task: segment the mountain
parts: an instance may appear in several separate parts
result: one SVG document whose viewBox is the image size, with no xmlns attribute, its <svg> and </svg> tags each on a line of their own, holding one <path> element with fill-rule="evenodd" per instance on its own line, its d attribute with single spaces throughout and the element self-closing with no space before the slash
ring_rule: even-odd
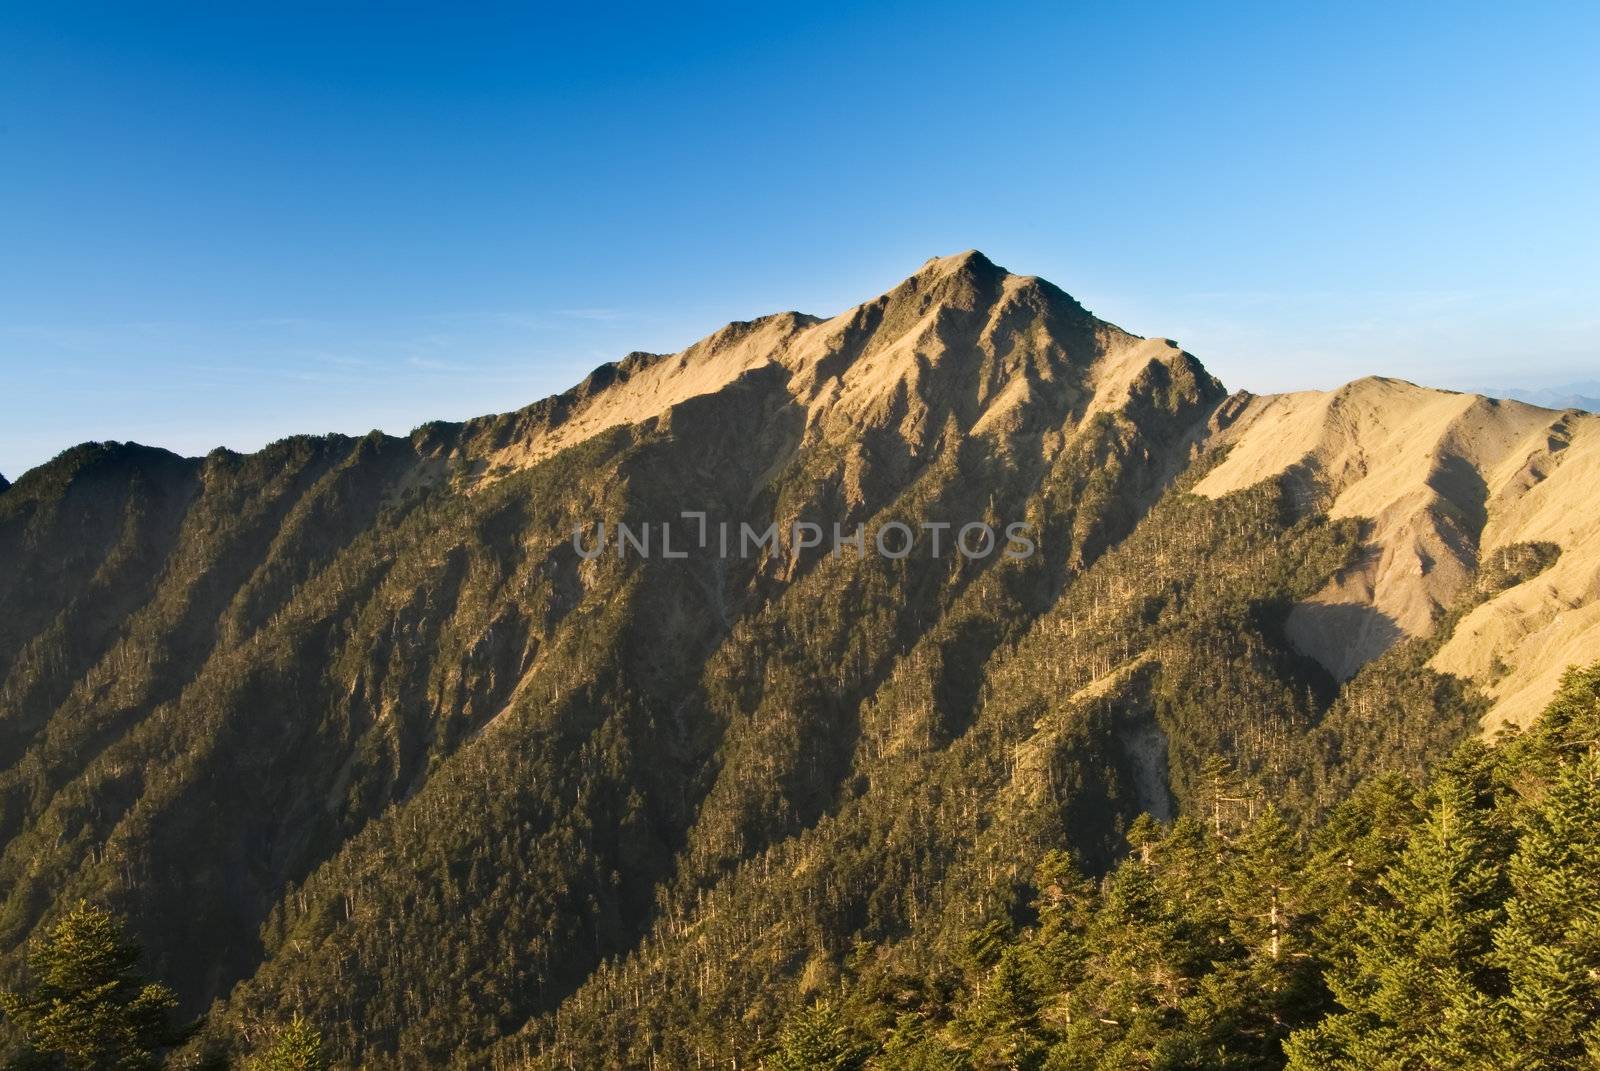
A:
<svg viewBox="0 0 1600 1071">
<path fill-rule="evenodd" d="M 0 496 L 0 968 L 15 975 L 23 945 L 66 906 L 88 898 L 124 914 L 186 1009 L 245 1039 L 304 1013 L 342 1061 L 363 1066 L 691 1066 L 759 1051 L 796 1002 L 829 986 L 859 939 L 936 950 L 1025 899 L 1035 862 L 1066 844 L 1092 873 L 1115 865 L 1135 816 L 1194 812 L 1216 795 L 1215 759 L 1290 814 L 1318 817 L 1368 774 L 1418 771 L 1470 734 L 1529 718 L 1594 641 L 1600 515 L 1580 491 L 1597 464 L 1600 418 L 1370 379 L 1329 394 L 1230 397 L 1190 353 L 1098 320 L 1059 288 L 969 253 L 933 260 L 885 294 L 827 320 L 790 312 L 730 325 L 676 355 L 633 353 L 565 393 L 514 412 L 392 436 L 288 438 L 255 454 L 184 458 L 136 444 L 87 443 L 22 476 Z M 955 539 L 978 523 L 999 535 L 990 553 L 967 554 Z M 904 531 L 916 545 L 905 555 L 878 553 L 877 538 Z"/>
<path fill-rule="evenodd" d="M 1578 409 L 1593 413 L 1600 412 L 1600 381 L 1589 380 L 1552 387 L 1529 389 L 1512 387 L 1490 388 L 1480 388 L 1476 392 L 1490 397 L 1511 399 L 1552 409 Z"/>
<path fill-rule="evenodd" d="M 1494 701 L 1485 727 L 1529 722 L 1554 692 L 1561 671 L 1600 647 L 1600 517 L 1575 506 L 1600 473 L 1600 417 L 1545 410 L 1521 403 L 1426 389 L 1395 380 L 1367 378 L 1336 391 L 1250 399 L 1216 442 L 1233 446 L 1228 458 L 1195 488 L 1213 498 L 1303 468 L 1330 498 L 1329 516 L 1365 518 L 1371 525 L 1362 559 L 1291 613 L 1287 624 L 1293 642 L 1343 679 L 1389 646 L 1398 635 L 1427 636 L 1444 612 L 1475 587 L 1491 565 L 1529 554 L 1545 568 L 1536 580 L 1491 592 L 1460 621 L 1432 662 L 1437 668 L 1478 683 Z"/>
</svg>

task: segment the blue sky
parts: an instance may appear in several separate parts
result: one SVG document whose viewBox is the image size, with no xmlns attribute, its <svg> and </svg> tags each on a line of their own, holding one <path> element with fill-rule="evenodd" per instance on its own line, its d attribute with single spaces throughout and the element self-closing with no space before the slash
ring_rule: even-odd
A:
<svg viewBox="0 0 1600 1071">
<path fill-rule="evenodd" d="M 545 8 L 522 5 L 90 5 L 10 2 L 0 6 L 0 472 L 13 477 L 78 440 L 127 438 L 197 454 L 219 443 L 246 450 L 293 432 L 389 430 L 520 406 L 633 349 L 673 350 L 727 322 L 791 307 L 827 315 L 885 289 L 929 257 L 978 246 L 1004 266 L 1053 279 L 1098 314 L 1141 334 L 1175 336 L 1232 387 L 1267 390 L 1330 386 L 1374 371 L 1445 386 L 1541 385 L 1600 377 L 1600 22 L 1592 5 L 917 5 Z"/>
</svg>

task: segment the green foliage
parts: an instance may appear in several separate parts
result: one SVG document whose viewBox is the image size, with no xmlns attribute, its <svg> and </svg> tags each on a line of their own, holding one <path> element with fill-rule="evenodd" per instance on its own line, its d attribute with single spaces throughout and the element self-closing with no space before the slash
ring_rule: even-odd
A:
<svg viewBox="0 0 1600 1071">
<path fill-rule="evenodd" d="M 1494 1013 L 1494 993 L 1502 986 L 1484 964 L 1504 904 L 1503 870 L 1507 844 L 1479 797 L 1482 789 L 1452 770 L 1438 778 L 1432 790 L 1432 804 L 1400 856 L 1379 881 L 1384 900 L 1367 908 L 1357 923 L 1351 955 L 1328 972 L 1329 988 L 1344 1010 L 1294 1039 L 1291 1067 L 1304 1068 L 1362 1068 L 1419 1064 L 1451 1054 L 1450 1067 L 1493 1067 L 1507 1055 Z"/>
<path fill-rule="evenodd" d="M 0 1008 L 22 1035 L 23 1051 L 12 1062 L 18 1068 L 59 1066 L 77 1071 L 142 1071 L 160 1066 L 159 1053 L 183 1040 L 170 1021 L 177 1002 L 170 989 L 140 977 L 135 969 L 141 954 L 139 947 L 127 938 L 120 921 L 102 909 L 82 903 L 53 924 L 28 953 L 29 986 L 24 990 L 0 992 Z"/>
<path fill-rule="evenodd" d="M 1499 548 L 1487 556 L 1480 567 L 1475 586 L 1480 593 L 1491 595 L 1523 583 L 1548 569 L 1561 555 L 1560 545 L 1548 542 L 1512 543 Z"/>
<path fill-rule="evenodd" d="M 1515 1032 L 1552 1067 L 1578 1067 L 1600 1055 L 1600 759 L 1592 743 L 1575 762 L 1563 764 L 1548 792 L 1530 808 L 1517 849 L 1507 869 L 1512 895 L 1505 905 L 1505 920 L 1495 931 L 1493 963 L 1506 972 L 1506 996 Z"/>
<path fill-rule="evenodd" d="M 865 1055 L 864 1047 L 852 1037 L 849 1027 L 834 1007 L 828 1001 L 818 1001 L 795 1014 L 785 1024 L 773 1052 L 764 1059 L 761 1066 L 766 1071 L 857 1071 L 862 1065 Z"/>
<path fill-rule="evenodd" d="M 1044 1047 L 1039 1034 L 1041 1003 L 1039 989 L 1029 957 L 1021 949 L 1013 947 L 1005 950 L 957 1020 L 955 1031 L 970 1042 L 970 1063 L 975 1068 L 1006 1068 L 1031 1069 L 1038 1066 L 1044 1055 Z"/>
<path fill-rule="evenodd" d="M 279 1029 L 264 1050 L 247 1061 L 246 1071 L 327 1071 L 329 1064 L 323 1050 L 321 1033 L 299 1015 L 295 1015 L 289 1022 Z"/>
<path fill-rule="evenodd" d="M 1425 788 L 1392 773 L 1372 778 L 1319 822 L 1299 829 L 1270 804 L 1243 818 L 1219 820 L 1212 807 L 1164 826 L 1141 819 L 1129 828 L 1130 854 L 1099 881 L 1087 878 L 1064 852 L 1050 852 L 1033 872 L 1032 922 L 1017 929 L 992 919 L 974 926 L 941 965 L 901 945 L 859 946 L 850 958 L 839 1018 L 828 1019 L 828 1036 L 869 1038 L 868 1069 L 971 1068 L 1107 1071 L 1132 1067 L 1318 1071 L 1429 1068 L 1493 1071 L 1588 1068 L 1600 1048 L 1600 731 L 1600 667 L 1570 674 L 1543 720 L 1495 749 L 1470 741 L 1442 764 Z M 894 971 L 895 961 L 918 962 L 929 980 L 954 972 L 955 984 L 934 993 Z M 1225 764 L 1202 763 L 1219 785 L 1229 777 Z M 809 1023 L 809 1009 L 789 1021 Z"/>
</svg>

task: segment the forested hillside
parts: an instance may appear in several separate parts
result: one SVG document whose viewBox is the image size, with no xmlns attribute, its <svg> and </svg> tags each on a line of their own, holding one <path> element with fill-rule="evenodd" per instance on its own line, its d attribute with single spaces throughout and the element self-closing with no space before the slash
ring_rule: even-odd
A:
<svg viewBox="0 0 1600 1071">
<path fill-rule="evenodd" d="M 1167 825 L 1143 817 L 1127 830 L 1127 856 L 1106 874 L 1092 879 L 1069 851 L 1048 852 L 1028 878 L 1026 897 L 931 955 L 909 955 L 895 944 L 857 944 L 836 980 L 815 990 L 764 1049 L 759 1066 L 777 1071 L 804 1069 L 1214 1068 L 1369 1071 L 1376 1068 L 1557 1069 L 1594 1067 L 1600 1051 L 1600 669 L 1570 672 L 1559 695 L 1536 725 L 1491 747 L 1477 741 L 1462 745 L 1423 781 L 1388 774 L 1366 781 L 1319 822 L 1296 827 L 1276 805 L 1239 786 L 1223 763 L 1216 764 L 1205 805 Z"/>
<path fill-rule="evenodd" d="M 157 1047 L 187 1061 L 315 1042 L 334 1066 L 624 1068 L 872 1066 L 1273 1066 L 1282 1039 L 1321 1020 L 1365 982 L 1343 939 L 1374 923 L 1358 910 L 1442 797 L 1407 788 L 1479 731 L 1510 681 L 1521 698 L 1549 674 L 1534 652 L 1581 650 L 1594 603 L 1583 595 L 1594 518 L 1573 536 L 1541 497 L 1587 472 L 1592 427 L 1571 416 L 1446 404 L 1438 455 L 1373 516 L 1360 511 L 1384 448 L 1363 443 L 1374 399 L 1441 393 L 1363 386 L 1335 405 L 1337 435 L 1289 408 L 1227 394 L 1190 353 L 1100 322 L 1058 288 L 967 254 L 933 261 L 888 293 L 826 321 L 792 312 L 727 327 L 678 355 L 637 354 L 526 410 L 394 436 L 304 438 L 191 460 L 135 444 L 84 444 L 0 490 L 0 980 L 28 993 L 30 953 L 84 931 L 170 988 L 169 1025 L 207 1018 L 203 1028 Z M 1556 777 L 1548 719 L 1515 745 L 1448 760 L 1483 812 L 1510 889 L 1539 779 Z M 745 554 L 700 541 L 664 555 L 662 524 L 693 533 L 685 514 L 784 535 Z M 906 524 L 917 543 L 904 557 L 793 540 L 796 521 L 829 533 Z M 971 523 L 1027 526 L 1034 554 L 956 554 L 952 534 Z M 602 523 L 655 532 L 657 553 L 584 552 L 572 533 Z M 1334 1060 L 1350 1041 L 1336 1017 L 1292 1043 L 1297 1060 Z M 1281 889 L 1288 922 L 1269 965 L 1260 955 L 1261 890 Z M 1478 639 L 1517 626 L 1529 638 L 1496 670 Z M 1468 450 L 1458 408 L 1495 427 L 1494 449 Z M 1469 968 L 1491 1000 L 1511 1000 L 1500 967 Z M 838 1042 L 837 1063 L 806 1063 L 805 1046 Z M 1357 657 L 1329 659 L 1344 620 Z"/>
</svg>

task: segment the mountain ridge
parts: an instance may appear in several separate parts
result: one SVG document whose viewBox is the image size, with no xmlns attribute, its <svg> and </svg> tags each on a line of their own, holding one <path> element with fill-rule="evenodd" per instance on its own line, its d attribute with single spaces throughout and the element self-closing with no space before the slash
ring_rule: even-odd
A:
<svg viewBox="0 0 1600 1071">
<path fill-rule="evenodd" d="M 1203 367 L 1169 339 L 1146 339 L 1094 318 L 1070 295 L 1039 277 L 1011 274 L 975 249 L 928 259 L 916 272 L 877 297 L 827 318 L 791 311 L 730 323 L 675 354 L 638 351 L 596 369 L 571 389 L 507 413 L 421 425 L 407 436 L 421 459 L 410 484 L 498 479 L 608 431 L 666 418 L 675 405 L 720 392 L 742 377 L 771 369 L 787 377 L 787 399 L 805 410 L 805 426 L 793 449 L 817 438 L 849 439 L 889 430 L 921 453 L 954 410 L 936 404 L 940 355 L 947 351 L 996 359 L 992 334 L 1006 318 L 1026 308 L 1056 320 L 1088 327 L 1100 352 L 1080 370 L 1081 381 L 1064 383 L 1060 364 L 1027 365 L 1027 355 L 993 367 L 967 400 L 957 428 L 974 435 L 1015 417 L 1031 392 L 1052 387 L 1083 396 L 1081 419 L 1116 408 L 1150 362 L 1188 361 L 1190 374 L 1205 375 Z M 1579 555 L 1551 577 L 1553 597 L 1571 602 L 1587 591 L 1591 536 L 1537 522 L 1519 539 L 1513 525 L 1489 524 L 1489 544 L 1425 507 L 1407 510 L 1399 500 L 1407 495 L 1427 496 L 1453 518 L 1484 509 L 1466 502 L 1472 492 L 1443 493 L 1401 477 L 1394 495 L 1371 491 L 1385 481 L 1361 478 L 1356 489 L 1336 495 L 1335 515 L 1370 516 L 1380 521 L 1370 559 L 1298 609 L 1289 626 L 1297 645 L 1344 679 L 1405 636 L 1428 636 L 1434 619 L 1468 586 L 1478 558 L 1520 541 L 1583 542 Z M 1228 402 L 1238 415 L 1205 433 L 1204 442 L 1239 446 L 1245 430 L 1260 425 L 1264 431 L 1242 446 L 1262 454 L 1247 467 L 1240 454 L 1200 484 L 1196 492 L 1213 496 L 1242 488 L 1241 473 L 1264 479 L 1337 449 L 1322 440 L 1343 434 L 1332 426 L 1318 433 L 1307 416 L 1335 423 L 1346 400 L 1375 414 L 1375 393 L 1405 394 L 1407 404 L 1449 408 L 1500 415 L 1479 423 L 1496 435 L 1513 423 L 1530 435 L 1581 428 L 1580 455 L 1589 452 L 1591 417 L 1547 411 L 1526 403 L 1419 386 L 1371 375 L 1332 390 L 1261 396 L 1240 390 Z M 1558 669 L 1515 660 L 1508 675 L 1487 665 L 1497 649 L 1537 631 L 1539 645 L 1573 648 L 1591 638 L 1587 618 L 1567 616 L 1552 629 L 1540 601 L 1504 592 L 1474 616 L 1466 634 L 1438 656 L 1440 667 L 1480 681 L 1498 696 L 1485 728 L 1528 720 L 1554 688 Z M 979 315 L 961 337 L 941 338 L 950 309 Z M 1425 472 L 1436 462 L 1406 454 L 1402 472 Z M 1444 425 L 1418 432 L 1440 442 Z M 1473 433 L 1468 427 L 1452 433 L 1470 445 Z"/>
<path fill-rule="evenodd" d="M 1583 604 L 1600 583 L 1600 530 L 1571 506 L 1600 467 L 1600 418 L 1370 376 L 1333 391 L 1254 397 L 1220 441 L 1240 448 L 1196 488 L 1197 493 L 1219 496 L 1298 466 L 1310 465 L 1331 481 L 1330 515 L 1372 519 L 1371 555 L 1302 607 L 1290 627 L 1299 644 L 1345 678 L 1387 648 L 1399 634 L 1428 636 L 1441 612 L 1468 589 L 1482 560 L 1515 545 L 1551 544 L 1560 556 L 1537 582 L 1546 588 L 1540 600 L 1512 588 L 1478 606 L 1437 657 L 1436 666 L 1482 683 L 1497 701 L 1485 720 L 1486 732 L 1509 722 L 1526 724 L 1553 693 L 1563 666 L 1552 668 L 1542 653 L 1551 646 L 1576 650 L 1600 639 Z M 1343 608 L 1377 614 L 1393 631 L 1367 626 L 1356 643 L 1349 643 L 1353 619 L 1335 614 L 1333 629 L 1320 628 L 1315 617 Z M 1570 612 L 1552 615 L 1541 606 L 1566 605 Z"/>
<path fill-rule="evenodd" d="M 1080 369 L 1081 381 L 1065 383 L 1058 365 L 997 364 L 974 390 L 956 427 L 964 434 L 979 434 L 1011 418 L 1034 390 L 1051 387 L 1083 396 L 1081 420 L 1116 408 L 1151 362 L 1189 361 L 1189 374 L 1206 375 L 1200 363 L 1169 339 L 1146 339 L 1094 318 L 1070 295 L 1039 277 L 1013 274 L 974 249 L 927 260 L 917 271 L 875 298 L 827 318 L 791 311 L 730 323 L 675 354 L 637 352 L 599 367 L 569 390 L 506 413 L 421 425 L 407 436 L 421 459 L 410 484 L 498 479 L 608 431 L 666 418 L 675 405 L 721 392 L 741 377 L 772 369 L 787 377 L 787 399 L 805 410 L 805 429 L 793 444 L 796 452 L 816 438 L 850 439 L 889 430 L 921 453 L 952 410 L 934 404 L 941 352 L 994 356 L 992 333 L 1026 306 L 1049 318 L 1088 326 L 1100 353 Z M 1515 525 L 1491 524 L 1488 544 L 1426 507 L 1407 510 L 1399 500 L 1407 495 L 1428 496 L 1453 519 L 1474 511 L 1470 489 L 1451 494 L 1393 475 L 1388 481 L 1361 478 L 1355 490 L 1336 494 L 1335 515 L 1377 518 L 1371 558 L 1299 608 L 1289 624 L 1295 644 L 1345 679 L 1404 636 L 1428 636 L 1434 619 L 1468 586 L 1478 558 L 1517 542 L 1583 543 L 1576 557 L 1549 578 L 1554 598 L 1573 602 L 1587 591 L 1592 538 L 1545 520 L 1518 536 Z M 1215 495 L 1245 487 L 1241 474 L 1263 479 L 1308 462 L 1324 468 L 1338 428 L 1316 429 L 1310 416 L 1335 424 L 1346 401 L 1375 414 L 1372 396 L 1386 392 L 1422 408 L 1459 407 L 1457 425 L 1475 412 L 1501 415 L 1481 422 L 1487 433 L 1500 434 L 1513 423 L 1528 435 L 1583 429 L 1579 453 L 1586 456 L 1594 437 L 1587 414 L 1564 415 L 1525 403 L 1368 376 L 1332 390 L 1268 396 L 1239 391 L 1228 402 L 1237 414 L 1202 437 L 1207 444 L 1238 446 L 1247 428 L 1264 429 L 1242 447 L 1262 454 L 1247 465 L 1241 453 L 1198 486 L 1197 493 Z M 1439 667 L 1478 680 L 1498 696 L 1485 730 L 1530 718 L 1554 687 L 1559 670 L 1516 659 L 1508 675 L 1488 663 L 1500 648 L 1536 631 L 1538 644 L 1573 649 L 1592 638 L 1586 616 L 1534 624 L 1546 612 L 1525 593 L 1497 595 L 1495 605 L 1475 612 L 1467 633 L 1439 655 Z M 938 320 L 951 309 L 979 315 L 961 337 L 943 338 Z M 1473 431 L 1439 426 L 1417 432 L 1437 442 L 1450 433 L 1470 446 Z M 1398 453 L 1402 473 L 1427 472 L 1437 462 Z M 1399 484 L 1392 495 L 1372 489 Z"/>
<path fill-rule="evenodd" d="M 1219 756 L 1288 809 L 1315 815 L 1356 776 L 1421 765 L 1546 680 L 1540 643 L 1587 644 L 1583 561 L 1589 527 L 1561 528 L 1562 505 L 1590 468 L 1590 424 L 1534 442 L 1544 414 L 1372 380 L 1326 396 L 1231 396 L 1192 354 L 1098 320 L 1057 287 L 968 253 L 933 260 L 889 291 L 826 320 L 791 312 L 728 325 L 675 355 L 631 354 L 566 392 L 509 413 L 389 435 L 292 437 L 249 455 L 220 450 L 194 460 L 131 444 L 85 444 L 22 476 L 0 500 L 0 811 L 0 973 L 62 904 L 93 898 L 125 911 L 187 1007 L 247 1036 L 301 1012 L 320 1025 L 340 1059 L 379 1068 L 579 1060 L 586 1066 L 639 1066 L 644 1051 L 744 1053 L 862 937 L 941 946 L 1019 895 L 1032 860 L 1064 842 L 1092 869 L 1110 865 L 1139 811 L 1182 815 L 1204 799 L 1206 761 Z M 748 555 L 579 556 L 571 532 L 595 521 L 658 525 L 689 510 L 752 528 L 906 524 L 920 539 L 904 560 L 779 542 Z M 937 553 L 926 527 L 1028 523 L 1038 552 L 1018 560 Z M 1348 665 L 1318 659 L 1317 608 L 1356 623 L 1394 611 L 1398 624 Z M 1395 563 L 1419 546 L 1445 563 L 1416 579 Z M 682 991 L 688 1004 L 638 1009 L 640 990 Z M 1532 653 L 1500 673 L 1481 651 L 1515 655 L 1518 628 Z M 1396 414 L 1422 417 L 1430 436 L 1410 436 Z M 735 1011 L 752 985 L 767 1004 Z M 742 966 L 712 979 L 709 958 Z"/>
</svg>

